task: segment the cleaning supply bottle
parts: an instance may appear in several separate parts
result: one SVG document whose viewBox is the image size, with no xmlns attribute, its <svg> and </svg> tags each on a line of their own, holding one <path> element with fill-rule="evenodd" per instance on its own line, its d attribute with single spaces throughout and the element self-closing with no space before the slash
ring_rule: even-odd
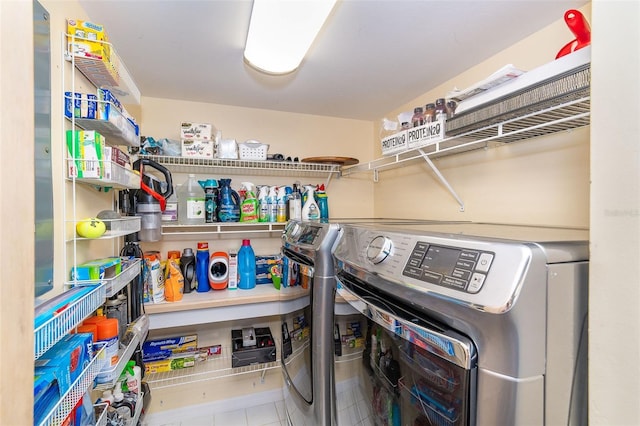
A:
<svg viewBox="0 0 640 426">
<path fill-rule="evenodd" d="M 196 179 L 194 174 L 189 174 L 187 180 L 179 188 L 180 193 L 178 195 L 178 223 L 182 225 L 197 225 L 205 223 L 205 195 L 203 190 L 199 183 Z"/>
<path fill-rule="evenodd" d="M 276 222 L 277 214 L 277 187 L 272 185 L 269 189 L 268 200 L 268 222 Z"/>
<path fill-rule="evenodd" d="M 255 254 L 250 244 L 250 239 L 243 239 L 241 248 L 238 252 L 238 275 L 239 277 L 238 288 L 243 289 L 253 289 L 256 285 L 256 263 Z"/>
<path fill-rule="evenodd" d="M 289 202 L 292 192 L 292 188 L 289 186 L 285 186 L 285 221 L 288 221 L 290 218 L 290 206 Z"/>
<path fill-rule="evenodd" d="M 244 189 L 244 199 L 241 203 L 240 212 L 240 222 L 252 222 L 250 223 L 258 222 L 259 218 L 259 204 L 254 191 L 254 187 L 253 183 L 249 182 L 241 182 Z"/>
<path fill-rule="evenodd" d="M 196 288 L 197 292 L 208 292 L 210 289 L 208 274 L 210 256 L 209 255 L 208 242 L 198 242 L 197 245 L 196 266 L 196 270 L 197 286 Z"/>
<path fill-rule="evenodd" d="M 284 186 L 280 186 L 282 187 L 278 187 L 277 193 L 276 208 L 276 222 L 281 223 L 286 222 L 287 211 L 286 208 L 286 190 Z"/>
<path fill-rule="evenodd" d="M 259 222 L 268 222 L 269 217 L 268 196 L 269 186 L 261 186 L 259 192 L 258 198 L 259 206 Z"/>
<path fill-rule="evenodd" d="M 307 190 L 307 198 L 302 209 L 302 221 L 316 221 L 320 220 L 320 211 L 318 205 L 315 200 L 314 195 L 314 186 L 306 186 Z"/>
<path fill-rule="evenodd" d="M 219 179 L 220 190 L 219 195 L 220 199 L 219 202 L 219 218 L 220 222 L 238 222 L 240 219 L 240 198 L 237 192 L 231 188 L 231 179 Z"/>
<path fill-rule="evenodd" d="M 141 368 L 136 365 L 135 361 L 132 360 L 128 361 L 122 374 L 120 379 L 121 379 L 123 383 L 123 387 L 126 387 L 125 391 L 131 392 L 139 394 L 141 386 Z"/>
<path fill-rule="evenodd" d="M 190 293 L 192 290 L 193 284 L 195 281 L 195 265 L 196 261 L 195 256 L 191 248 L 184 248 L 182 255 L 180 258 L 180 266 L 183 277 L 184 283 L 183 294 Z"/>
<path fill-rule="evenodd" d="M 293 183 L 293 189 L 291 194 L 288 200 L 289 208 L 289 220 L 302 220 L 302 200 L 298 185 Z"/>
<path fill-rule="evenodd" d="M 315 198 L 319 208 L 320 214 L 320 221 L 328 221 L 329 216 L 328 203 L 328 197 L 325 191 L 324 184 L 320 184 L 317 188 L 315 195 Z"/>
</svg>

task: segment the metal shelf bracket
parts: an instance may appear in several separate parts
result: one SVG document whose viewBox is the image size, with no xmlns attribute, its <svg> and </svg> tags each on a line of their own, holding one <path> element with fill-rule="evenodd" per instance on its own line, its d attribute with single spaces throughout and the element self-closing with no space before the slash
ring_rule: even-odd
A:
<svg viewBox="0 0 640 426">
<path fill-rule="evenodd" d="M 459 209 L 460 212 L 464 212 L 465 208 L 464 203 L 455 191 L 429 157 L 427 153 L 425 153 L 422 149 L 418 149 L 422 157 L 436 175 L 443 185 L 444 185 L 460 206 Z"/>
</svg>

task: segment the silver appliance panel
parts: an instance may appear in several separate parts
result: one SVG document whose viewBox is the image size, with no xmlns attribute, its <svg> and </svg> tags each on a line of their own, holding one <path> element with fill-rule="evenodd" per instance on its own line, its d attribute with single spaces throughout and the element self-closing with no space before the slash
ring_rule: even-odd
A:
<svg viewBox="0 0 640 426">
<path fill-rule="evenodd" d="M 343 235 L 334 251 L 336 259 L 391 283 L 485 312 L 500 313 L 508 311 L 514 304 L 520 292 L 524 278 L 531 265 L 534 255 L 542 253 L 546 264 L 554 257 L 556 261 L 573 261 L 588 258 L 588 243 L 580 238 L 589 237 L 585 231 L 553 228 L 539 228 L 468 223 L 444 224 L 430 223 L 379 227 L 366 225 L 344 226 Z M 517 239 L 526 236 L 538 236 L 538 239 Z M 562 238 L 573 238 L 575 241 L 563 241 Z M 490 233 L 500 237 L 487 237 Z"/>
</svg>

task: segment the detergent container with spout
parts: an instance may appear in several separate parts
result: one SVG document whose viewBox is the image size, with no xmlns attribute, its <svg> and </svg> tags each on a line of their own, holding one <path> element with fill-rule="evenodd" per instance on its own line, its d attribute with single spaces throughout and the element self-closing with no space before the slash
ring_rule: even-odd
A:
<svg viewBox="0 0 640 426">
<path fill-rule="evenodd" d="M 213 223 L 218 221 L 218 192 L 219 194 L 218 182 L 214 179 L 208 179 L 204 181 L 198 181 L 204 191 L 205 197 L 205 223 Z"/>
<path fill-rule="evenodd" d="M 194 174 L 189 174 L 187 180 L 183 183 L 179 189 L 178 198 L 178 223 L 182 225 L 199 225 L 205 223 L 205 195 L 202 188 L 196 179 Z"/>
<path fill-rule="evenodd" d="M 207 242 L 197 242 L 196 266 L 197 292 L 207 292 L 210 290 L 208 273 L 209 275 L 209 251 Z"/>
<path fill-rule="evenodd" d="M 238 278 L 239 276 L 238 288 L 243 289 L 251 289 L 256 287 L 256 263 L 255 254 L 250 244 L 250 239 L 244 239 L 241 247 L 238 253 Z"/>
<path fill-rule="evenodd" d="M 180 265 L 181 271 L 183 275 L 184 281 L 184 286 L 183 293 L 190 293 L 196 280 L 195 274 L 196 270 L 196 259 L 194 254 L 192 248 L 184 248 L 182 255 L 180 258 Z"/>
<path fill-rule="evenodd" d="M 240 219 L 240 198 L 238 193 L 231 188 L 231 179 L 219 179 L 219 183 L 220 187 L 219 191 L 219 222 L 238 222 Z"/>
<path fill-rule="evenodd" d="M 209 265 L 209 281 L 210 287 L 214 290 L 222 290 L 227 288 L 229 273 L 229 258 L 226 252 L 217 251 L 211 254 Z"/>
</svg>

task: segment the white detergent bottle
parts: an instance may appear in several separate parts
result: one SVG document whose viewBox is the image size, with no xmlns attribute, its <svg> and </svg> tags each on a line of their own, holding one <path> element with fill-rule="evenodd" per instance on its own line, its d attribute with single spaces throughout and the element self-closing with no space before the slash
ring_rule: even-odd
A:
<svg viewBox="0 0 640 426">
<path fill-rule="evenodd" d="M 314 193 L 315 188 L 312 186 L 306 186 L 307 192 L 307 198 L 302 209 L 302 221 L 320 221 L 320 210 L 315 200 Z"/>
</svg>

